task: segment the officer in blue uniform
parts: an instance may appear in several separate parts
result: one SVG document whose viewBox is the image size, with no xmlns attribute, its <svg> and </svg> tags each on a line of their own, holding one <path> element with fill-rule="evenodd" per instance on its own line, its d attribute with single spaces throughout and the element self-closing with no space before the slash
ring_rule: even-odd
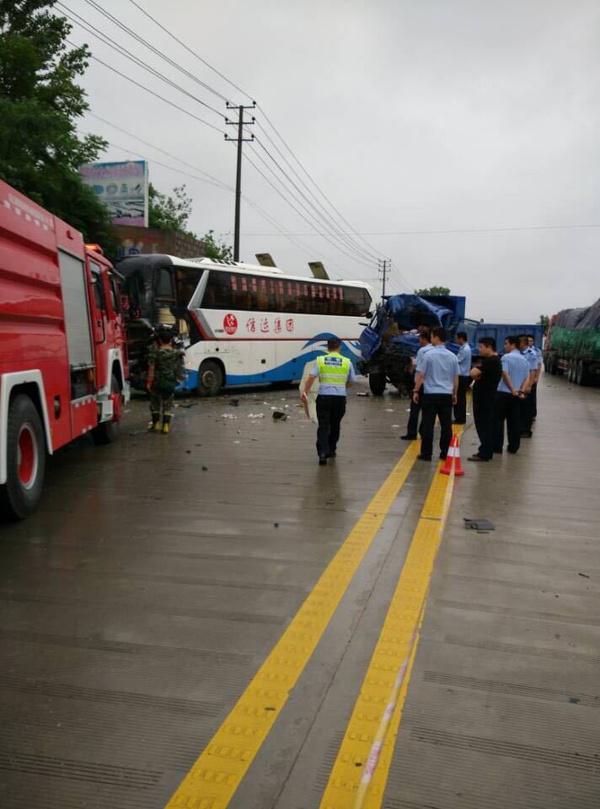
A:
<svg viewBox="0 0 600 809">
<path fill-rule="evenodd" d="M 446 459 L 452 435 L 452 406 L 456 404 L 459 378 L 459 367 L 457 357 L 444 346 L 447 339 L 446 330 L 442 327 L 435 327 L 431 334 L 433 348 L 425 356 L 422 361 L 421 370 L 417 375 L 413 395 L 414 403 L 421 403 L 423 414 L 421 428 L 421 452 L 418 458 L 424 461 L 431 461 L 433 448 L 433 435 L 436 415 L 439 419 L 441 428 L 440 445 L 440 459 Z"/>
<path fill-rule="evenodd" d="M 496 405 L 496 418 L 494 440 L 494 453 L 501 454 L 503 450 L 504 440 L 504 421 L 507 424 L 508 452 L 513 454 L 518 452 L 520 446 L 521 426 L 521 403 L 529 392 L 530 376 L 530 368 L 528 362 L 518 349 L 519 339 L 514 336 L 508 336 L 504 343 L 505 352 L 502 358 L 502 379 L 498 386 Z"/>
<path fill-rule="evenodd" d="M 521 437 L 531 438 L 533 434 L 532 431 L 534 407 L 534 400 L 533 387 L 537 380 L 538 359 L 535 350 L 529 346 L 529 340 L 528 336 L 523 334 L 519 336 L 519 348 L 522 355 L 527 361 L 529 369 L 529 392 L 525 399 L 521 402 Z"/>
<path fill-rule="evenodd" d="M 329 458 L 335 458 L 340 434 L 340 426 L 346 410 L 347 388 L 353 384 L 356 378 L 354 369 L 350 360 L 340 354 L 341 342 L 337 337 L 332 337 L 327 342 L 328 353 L 316 359 L 301 395 L 304 401 L 316 378 L 319 378 L 319 390 L 316 401 L 318 422 L 317 443 L 317 450 L 319 458 L 319 465 L 325 466 Z"/>
<path fill-rule="evenodd" d="M 411 399 L 410 413 L 407 425 L 407 430 L 405 435 L 401 436 L 401 440 L 409 441 L 417 439 L 417 432 L 419 416 L 421 409 L 421 404 Z M 414 370 L 417 375 L 422 369 L 422 361 L 425 355 L 432 349 L 430 333 L 428 329 L 423 329 L 419 335 L 419 339 L 420 347 L 414 360 Z"/>
<path fill-rule="evenodd" d="M 454 407 L 454 424 L 466 424 L 466 403 L 467 391 L 471 383 L 471 379 L 470 375 L 472 354 L 470 346 L 468 342 L 468 337 L 466 332 L 462 331 L 456 334 L 456 340 L 460 347 L 457 356 L 459 367 L 459 385 L 457 395 L 457 402 Z"/>
<path fill-rule="evenodd" d="M 528 342 L 529 348 L 533 350 L 536 355 L 537 361 L 536 377 L 532 387 L 531 395 L 533 400 L 532 411 L 533 421 L 535 421 L 537 417 L 537 388 L 543 363 L 543 355 L 541 350 L 535 344 L 535 339 L 532 335 L 528 335 Z"/>
</svg>

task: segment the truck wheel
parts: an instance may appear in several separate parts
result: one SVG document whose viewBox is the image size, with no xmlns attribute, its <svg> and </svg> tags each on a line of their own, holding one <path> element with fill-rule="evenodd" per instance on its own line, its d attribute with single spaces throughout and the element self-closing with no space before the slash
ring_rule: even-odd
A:
<svg viewBox="0 0 600 809">
<path fill-rule="evenodd" d="M 110 421 L 100 423 L 92 432 L 92 437 L 96 445 L 107 445 L 112 443 L 117 440 L 120 430 L 120 421 L 121 415 L 120 412 L 116 415 L 116 420 L 114 418 Z M 111 379 L 111 394 L 121 396 L 121 388 L 118 379 L 113 375 Z"/>
<path fill-rule="evenodd" d="M 45 470 L 46 452 L 43 428 L 37 409 L 29 396 L 21 394 L 15 397 L 9 408 L 7 430 L 7 483 L 0 487 L 0 514 L 12 520 L 23 519 L 33 512 L 41 497 Z"/>
<path fill-rule="evenodd" d="M 383 373 L 369 373 L 369 385 L 370 389 L 374 396 L 382 396 L 386 388 L 386 375 Z"/>
<path fill-rule="evenodd" d="M 590 385 L 592 381 L 591 376 L 589 372 L 588 367 L 584 361 L 580 360 L 578 364 L 578 378 L 577 383 L 582 386 L 586 386 Z"/>
<path fill-rule="evenodd" d="M 201 365 L 198 373 L 197 392 L 200 397 L 212 397 L 217 395 L 222 390 L 224 383 L 224 376 L 222 368 L 216 361 L 210 360 L 206 360 Z"/>
</svg>

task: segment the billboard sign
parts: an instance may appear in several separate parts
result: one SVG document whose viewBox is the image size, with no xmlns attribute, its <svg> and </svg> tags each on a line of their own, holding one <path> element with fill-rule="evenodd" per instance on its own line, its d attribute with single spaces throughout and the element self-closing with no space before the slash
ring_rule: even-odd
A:
<svg viewBox="0 0 600 809">
<path fill-rule="evenodd" d="M 110 216 L 114 224 L 142 227 L 148 227 L 148 167 L 146 161 L 133 161 L 102 163 L 95 163 L 81 167 L 80 171 L 84 182 L 91 187 L 99 198 L 109 209 Z"/>
</svg>

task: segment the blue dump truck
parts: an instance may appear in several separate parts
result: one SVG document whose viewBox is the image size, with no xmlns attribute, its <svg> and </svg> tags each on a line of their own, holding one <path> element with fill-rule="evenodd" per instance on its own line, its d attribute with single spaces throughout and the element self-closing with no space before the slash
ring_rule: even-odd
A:
<svg viewBox="0 0 600 809">
<path fill-rule="evenodd" d="M 414 382 L 412 360 L 419 348 L 418 333 L 419 327 L 443 326 L 447 330 L 449 338 L 447 347 L 456 353 L 459 347 L 455 340 L 456 332 L 466 331 L 476 362 L 478 340 L 485 336 L 494 337 L 501 354 L 506 336 L 513 334 L 529 334 L 534 336 L 536 346 L 542 348 L 543 326 L 537 325 L 483 323 L 465 318 L 466 300 L 465 296 L 419 296 L 415 294 L 403 294 L 388 297 L 378 309 L 371 322 L 363 331 L 360 337 L 362 359 L 358 365 L 360 371 L 369 378 L 370 389 L 374 395 L 382 395 L 389 381 L 401 394 L 410 395 Z"/>
</svg>

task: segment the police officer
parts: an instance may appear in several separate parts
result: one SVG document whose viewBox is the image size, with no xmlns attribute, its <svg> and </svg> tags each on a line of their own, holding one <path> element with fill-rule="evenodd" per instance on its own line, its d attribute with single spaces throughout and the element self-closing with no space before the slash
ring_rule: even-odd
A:
<svg viewBox="0 0 600 809">
<path fill-rule="evenodd" d="M 413 399 L 417 404 L 420 400 L 423 413 L 421 428 L 422 441 L 419 459 L 425 461 L 431 461 L 433 446 L 433 435 L 436 415 L 439 419 L 441 428 L 440 445 L 440 459 L 446 459 L 452 435 L 452 406 L 456 404 L 459 378 L 459 367 L 457 357 L 444 346 L 447 338 L 446 330 L 442 327 L 437 327 L 432 330 L 431 339 L 433 347 L 422 360 L 421 369 L 416 378 Z"/>
<path fill-rule="evenodd" d="M 416 440 L 419 416 L 421 410 L 421 406 L 420 402 L 416 402 L 411 397 L 410 413 L 407 425 L 407 430 L 405 435 L 401 436 L 401 440 L 409 441 L 410 440 Z M 420 373 L 422 361 L 425 355 L 432 349 L 430 333 L 428 329 L 423 329 L 419 335 L 419 341 L 420 347 L 413 361 L 415 373 Z"/>
<path fill-rule="evenodd" d="M 475 462 L 487 462 L 493 459 L 495 415 L 495 402 L 499 383 L 502 377 L 502 368 L 500 358 L 496 352 L 496 343 L 493 337 L 482 337 L 478 344 L 481 363 L 479 367 L 472 368 L 470 375 L 474 380 L 473 391 L 473 408 L 475 425 L 480 441 L 479 450 L 467 460 Z"/>
<path fill-rule="evenodd" d="M 529 391 L 530 371 L 528 362 L 518 349 L 519 341 L 517 337 L 509 336 L 504 343 L 505 352 L 502 358 L 502 378 L 498 386 L 496 401 L 496 409 L 494 443 L 494 453 L 502 454 L 504 442 L 504 421 L 507 425 L 508 452 L 513 454 L 518 452 L 520 446 L 521 424 L 521 403 Z"/>
<path fill-rule="evenodd" d="M 326 466 L 328 458 L 335 458 L 337 445 L 340 434 L 340 426 L 346 410 L 347 388 L 353 384 L 356 378 L 352 362 L 340 354 L 341 341 L 336 337 L 331 337 L 327 343 L 328 353 L 318 357 L 312 368 L 301 396 L 304 401 L 316 378 L 319 378 L 319 390 L 316 402 L 318 423 L 317 442 L 317 450 L 319 458 L 319 465 Z"/>
<path fill-rule="evenodd" d="M 184 379 L 185 373 L 182 352 L 173 345 L 175 334 L 174 327 L 166 324 L 159 327 L 157 335 L 158 342 L 148 350 L 148 373 L 146 386 L 150 397 L 150 403 L 151 421 L 149 425 L 149 430 L 155 432 L 169 433 L 174 401 L 174 393 L 177 386 Z M 162 410 L 162 429 L 160 422 Z"/>
<path fill-rule="evenodd" d="M 532 386 L 531 394 L 533 402 L 532 407 L 532 420 L 535 421 L 537 417 L 537 388 L 543 363 L 543 356 L 542 352 L 535 344 L 535 340 L 534 336 L 530 335 L 528 337 L 528 344 L 530 349 L 533 350 L 537 358 L 537 365 L 535 381 Z"/>
<path fill-rule="evenodd" d="M 533 434 L 532 432 L 534 405 L 534 400 L 532 392 L 533 386 L 537 380 L 538 359 L 535 351 L 530 347 L 528 335 L 519 335 L 519 348 L 521 353 L 528 363 L 529 371 L 529 395 L 521 402 L 521 437 L 531 438 Z"/>
<path fill-rule="evenodd" d="M 459 385 L 457 395 L 457 401 L 454 407 L 454 424 L 466 424 L 466 401 L 467 391 L 471 383 L 471 379 L 470 375 L 472 354 L 470 346 L 468 342 L 468 337 L 466 332 L 462 331 L 456 334 L 456 341 L 460 347 L 457 356 L 459 367 Z"/>
</svg>

